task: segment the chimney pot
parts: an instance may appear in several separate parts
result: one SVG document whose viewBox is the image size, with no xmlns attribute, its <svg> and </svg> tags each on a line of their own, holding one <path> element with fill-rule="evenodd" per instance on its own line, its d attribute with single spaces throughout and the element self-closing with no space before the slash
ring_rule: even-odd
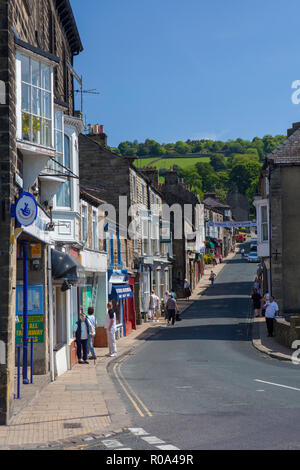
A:
<svg viewBox="0 0 300 470">
<path fill-rule="evenodd" d="M 104 132 L 104 125 L 100 125 L 100 134 L 103 134 Z"/>
</svg>

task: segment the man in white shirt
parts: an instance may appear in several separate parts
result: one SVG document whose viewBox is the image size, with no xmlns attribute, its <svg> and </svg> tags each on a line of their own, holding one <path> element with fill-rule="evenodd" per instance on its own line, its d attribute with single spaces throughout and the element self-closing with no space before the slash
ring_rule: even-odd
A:
<svg viewBox="0 0 300 470">
<path fill-rule="evenodd" d="M 273 337 L 274 321 L 274 319 L 279 310 L 278 304 L 275 301 L 273 296 L 270 296 L 270 298 L 268 302 L 267 300 L 264 306 L 265 308 L 265 315 L 267 328 L 269 337 Z"/>
</svg>

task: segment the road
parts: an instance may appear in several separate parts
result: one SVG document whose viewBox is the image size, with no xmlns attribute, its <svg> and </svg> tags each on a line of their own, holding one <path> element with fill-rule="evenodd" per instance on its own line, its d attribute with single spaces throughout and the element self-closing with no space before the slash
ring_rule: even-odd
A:
<svg viewBox="0 0 300 470">
<path fill-rule="evenodd" d="M 153 448 L 177 448 L 181 450 L 254 449 L 300 449 L 300 371 L 299 366 L 269 358 L 253 348 L 251 341 L 251 323 L 249 319 L 249 295 L 257 266 L 246 262 L 237 254 L 226 266 L 218 277 L 214 287 L 210 287 L 183 315 L 182 321 L 168 327 L 162 327 L 157 334 L 152 336 L 131 355 L 121 359 L 111 367 L 110 372 L 132 419 L 132 429 L 112 438 L 118 443 L 93 442 L 93 448 L 146 449 Z"/>
</svg>

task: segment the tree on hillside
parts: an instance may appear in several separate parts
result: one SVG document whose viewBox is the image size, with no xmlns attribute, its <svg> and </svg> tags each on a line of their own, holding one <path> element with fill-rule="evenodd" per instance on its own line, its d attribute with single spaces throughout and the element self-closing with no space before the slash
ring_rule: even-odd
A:
<svg viewBox="0 0 300 470">
<path fill-rule="evenodd" d="M 243 162 L 240 162 L 234 165 L 230 171 L 229 175 L 229 179 L 231 187 L 234 187 L 236 184 L 240 193 L 245 194 L 248 188 L 250 187 L 254 180 L 258 178 L 260 173 L 261 168 L 261 164 L 259 162 L 251 161 L 247 161 Z"/>
<path fill-rule="evenodd" d="M 175 145 L 175 149 L 178 154 L 186 154 L 191 152 L 191 146 L 186 143 L 181 141 L 177 141 Z"/>
<path fill-rule="evenodd" d="M 226 161 L 224 156 L 223 155 L 215 154 L 210 157 L 210 164 L 214 169 L 216 171 L 221 171 L 225 169 L 226 169 Z"/>
<path fill-rule="evenodd" d="M 201 178 L 203 186 L 203 191 L 206 192 L 210 191 L 216 184 L 218 180 L 217 174 L 215 172 L 213 167 L 208 163 L 197 162 L 195 166 L 198 173 Z"/>
</svg>

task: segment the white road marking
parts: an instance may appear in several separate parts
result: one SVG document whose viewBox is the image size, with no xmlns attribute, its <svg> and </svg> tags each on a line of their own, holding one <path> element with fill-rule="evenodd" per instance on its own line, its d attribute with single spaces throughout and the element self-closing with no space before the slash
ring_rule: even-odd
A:
<svg viewBox="0 0 300 470">
<path fill-rule="evenodd" d="M 157 446 L 158 449 L 163 450 L 180 450 L 180 449 L 172 445 L 160 445 L 162 446 Z"/>
<path fill-rule="evenodd" d="M 113 449 L 119 447 L 123 447 L 123 443 L 122 445 L 119 441 L 115 440 L 102 440 L 104 441 L 100 441 L 108 448 Z"/>
<path fill-rule="evenodd" d="M 143 429 L 141 428 L 128 428 L 134 435 L 139 436 L 145 435 L 149 435 L 150 434 Z"/>
<path fill-rule="evenodd" d="M 159 444 L 165 444 L 165 442 L 154 436 L 146 436 L 148 437 L 143 437 L 141 438 L 150 444 L 154 444 L 152 445 Z"/>
<path fill-rule="evenodd" d="M 297 391 L 300 391 L 300 389 L 298 388 L 293 387 L 285 385 L 269 382 L 257 379 L 253 379 L 256 381 L 261 383 L 265 383 L 267 384 L 276 386 L 285 388 Z"/>
</svg>

